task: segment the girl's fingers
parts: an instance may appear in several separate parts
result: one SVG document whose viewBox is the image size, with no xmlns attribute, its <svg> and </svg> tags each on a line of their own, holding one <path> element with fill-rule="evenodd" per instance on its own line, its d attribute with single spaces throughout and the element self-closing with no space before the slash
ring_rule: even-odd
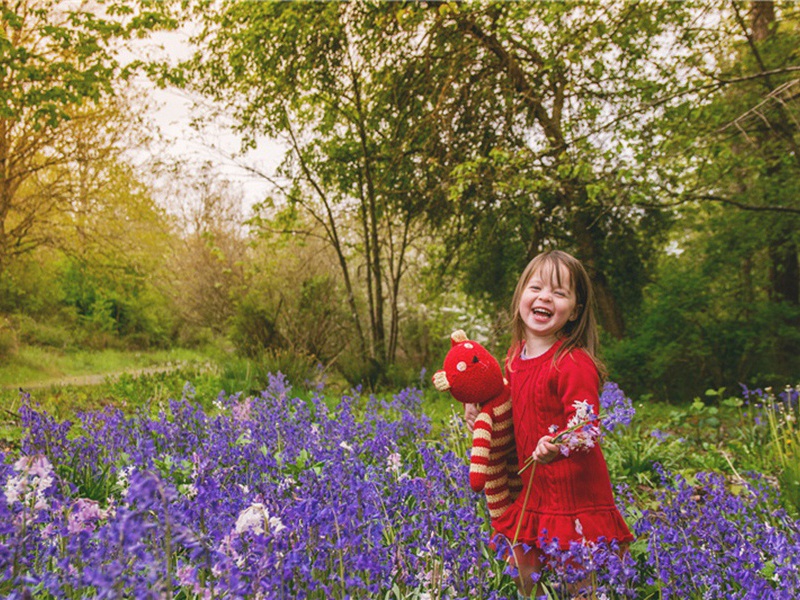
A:
<svg viewBox="0 0 800 600">
<path fill-rule="evenodd" d="M 478 415 L 479 415 L 480 409 L 479 405 L 475 404 L 465 404 L 464 416 L 467 426 L 470 431 L 474 430 L 474 425 Z"/>
</svg>

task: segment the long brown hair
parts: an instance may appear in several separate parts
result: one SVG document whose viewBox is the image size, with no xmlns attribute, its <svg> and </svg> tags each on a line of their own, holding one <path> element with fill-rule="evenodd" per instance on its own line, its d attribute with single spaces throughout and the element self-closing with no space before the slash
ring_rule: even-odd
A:
<svg viewBox="0 0 800 600">
<path fill-rule="evenodd" d="M 581 262 L 568 253 L 557 250 L 551 250 L 540 254 L 533 258 L 524 269 L 518 281 L 511 303 L 510 325 L 512 340 L 508 358 L 508 364 L 520 350 L 525 338 L 525 327 L 519 312 L 519 307 L 522 295 L 534 273 L 546 267 L 551 268 L 550 275 L 558 286 L 562 286 L 562 271 L 566 270 L 576 298 L 576 318 L 567 322 L 559 334 L 564 341 L 554 357 L 554 363 L 563 355 L 575 348 L 582 348 L 594 361 L 602 379 L 605 374 L 605 368 L 597 356 L 599 339 L 595 315 L 595 300 L 591 281 Z"/>
</svg>

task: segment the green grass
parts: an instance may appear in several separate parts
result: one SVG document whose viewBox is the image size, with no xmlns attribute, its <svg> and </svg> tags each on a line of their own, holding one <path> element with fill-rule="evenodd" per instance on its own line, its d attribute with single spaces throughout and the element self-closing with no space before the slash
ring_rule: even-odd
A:
<svg viewBox="0 0 800 600">
<path fill-rule="evenodd" d="M 463 417 L 464 413 L 464 405 L 456 400 L 448 393 L 439 392 L 431 387 L 426 387 L 423 391 L 423 399 L 422 406 L 423 412 L 431 419 L 432 432 L 434 436 L 446 430 L 453 416 Z"/>
<path fill-rule="evenodd" d="M 21 388 L 30 394 L 32 402 L 59 420 L 72 420 L 78 411 L 100 409 L 107 405 L 117 406 L 131 412 L 139 406 L 172 398 L 180 398 L 186 381 L 191 381 L 197 386 L 205 385 L 203 396 L 209 399 L 219 391 L 219 383 L 214 371 L 214 363 L 209 361 L 209 353 L 197 350 L 179 349 L 144 351 L 125 351 L 116 349 L 63 351 L 35 346 L 21 346 L 13 356 L 0 363 L 0 450 L 16 446 L 21 436 L 18 411 L 22 402 Z M 154 372 L 142 372 L 148 369 L 164 369 Z"/>
<path fill-rule="evenodd" d="M 113 349 L 98 351 L 59 351 L 54 349 L 34 346 L 22 346 L 15 355 L 0 364 L 0 387 L 13 388 L 54 384 L 63 379 L 88 376 L 104 375 L 177 363 L 207 360 L 208 354 L 202 351 L 176 348 L 167 350 L 139 351 L 124 351 Z"/>
</svg>

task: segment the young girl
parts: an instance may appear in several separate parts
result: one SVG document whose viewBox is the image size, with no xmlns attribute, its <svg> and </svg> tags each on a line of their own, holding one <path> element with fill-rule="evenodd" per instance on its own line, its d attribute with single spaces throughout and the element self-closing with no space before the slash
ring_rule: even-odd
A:
<svg viewBox="0 0 800 600">
<path fill-rule="evenodd" d="M 557 538 L 560 549 L 568 549 L 571 541 L 616 540 L 624 545 L 634 539 L 615 505 L 607 467 L 599 446 L 562 456 L 558 446 L 550 442 L 576 413 L 575 401 L 589 401 L 595 414 L 599 413 L 599 362 L 595 356 L 598 338 L 594 315 L 594 301 L 590 281 L 581 263 L 566 252 L 552 251 L 538 255 L 527 266 L 520 277 L 512 302 L 512 342 L 506 362 L 506 374 L 511 386 L 513 422 L 517 451 L 521 462 L 532 456 L 537 464 L 531 484 L 530 470 L 522 473 L 523 489 L 514 504 L 492 523 L 495 533 L 518 543 L 510 560 L 519 569 L 518 588 L 521 597 L 529 597 L 535 586 L 538 596 L 542 594 L 541 586 L 533 582 L 532 575 L 540 573 L 545 562 L 540 546 Z M 569 592 L 575 594 L 582 585 L 576 584 Z"/>
</svg>

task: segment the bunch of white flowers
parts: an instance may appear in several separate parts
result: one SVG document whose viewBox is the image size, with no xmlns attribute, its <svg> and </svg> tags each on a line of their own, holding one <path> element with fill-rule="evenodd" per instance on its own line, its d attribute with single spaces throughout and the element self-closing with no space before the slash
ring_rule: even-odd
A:
<svg viewBox="0 0 800 600">
<path fill-rule="evenodd" d="M 263 534 L 269 531 L 275 535 L 286 528 L 279 517 L 274 516 L 270 516 L 265 506 L 261 503 L 253 503 L 239 514 L 234 529 L 236 533 L 240 535 L 247 531 L 251 531 L 256 534 Z"/>
</svg>

